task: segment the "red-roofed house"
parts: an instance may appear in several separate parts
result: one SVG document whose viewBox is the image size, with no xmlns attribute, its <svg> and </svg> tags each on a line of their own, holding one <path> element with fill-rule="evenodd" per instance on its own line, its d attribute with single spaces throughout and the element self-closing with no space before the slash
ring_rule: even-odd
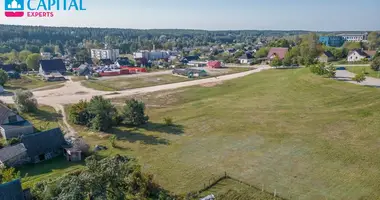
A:
<svg viewBox="0 0 380 200">
<path fill-rule="evenodd" d="M 208 61 L 207 66 L 210 68 L 221 68 L 222 67 L 222 63 L 219 61 Z"/>
<path fill-rule="evenodd" d="M 268 54 L 267 59 L 270 60 L 271 60 L 277 56 L 277 58 L 278 56 L 280 60 L 284 59 L 285 56 L 288 51 L 288 48 L 271 48 Z"/>
</svg>

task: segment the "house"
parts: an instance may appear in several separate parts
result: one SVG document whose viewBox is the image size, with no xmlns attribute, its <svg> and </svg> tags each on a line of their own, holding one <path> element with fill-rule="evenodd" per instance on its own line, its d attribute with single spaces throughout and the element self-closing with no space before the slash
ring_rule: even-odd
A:
<svg viewBox="0 0 380 200">
<path fill-rule="evenodd" d="M 108 65 L 106 66 L 114 64 L 111 59 L 100 59 L 99 63 L 100 61 L 100 65 Z"/>
<path fill-rule="evenodd" d="M 317 58 L 319 62 L 323 63 L 327 63 L 333 61 L 335 59 L 333 55 L 330 51 L 323 51 L 325 52 L 321 53 L 321 55 Z"/>
<path fill-rule="evenodd" d="M 76 75 L 81 76 L 86 76 L 91 74 L 92 70 L 90 66 L 85 64 L 83 64 L 79 66 L 76 71 Z"/>
<path fill-rule="evenodd" d="M 32 199 L 30 192 L 30 190 L 23 190 L 22 188 L 21 181 L 18 179 L 7 183 L 1 184 L 0 185 L 0 200 L 28 200 Z"/>
<path fill-rule="evenodd" d="M 5 139 L 17 138 L 18 137 L 25 134 L 30 134 L 34 132 L 34 128 L 32 124 L 31 124 L 20 116 L 18 115 L 6 106 L 2 104 L 0 104 L 0 128 L 1 136 Z"/>
<path fill-rule="evenodd" d="M 222 63 L 219 61 L 208 61 L 207 64 L 208 67 L 211 68 L 221 68 L 222 67 Z"/>
<path fill-rule="evenodd" d="M 239 60 L 241 64 L 249 64 L 253 61 L 253 57 L 251 53 L 246 53 L 242 55 L 239 59 Z"/>
<path fill-rule="evenodd" d="M 364 51 L 360 49 L 356 50 L 354 50 L 350 52 L 349 53 L 347 57 L 347 61 L 350 62 L 355 62 L 362 61 L 364 59 L 369 59 L 372 57 L 369 55 Z"/>
<path fill-rule="evenodd" d="M 40 54 L 42 59 L 46 60 L 50 60 L 52 58 L 52 54 L 49 52 L 41 52 Z"/>
<path fill-rule="evenodd" d="M 340 47 L 344 44 L 345 40 L 342 36 L 323 36 L 319 37 L 319 42 L 325 45 L 326 46 L 336 47 Z"/>
<path fill-rule="evenodd" d="M 267 59 L 271 61 L 272 60 L 276 57 L 277 57 L 281 60 L 283 60 L 285 56 L 288 51 L 288 48 L 271 48 L 267 56 Z"/>
<path fill-rule="evenodd" d="M 66 81 L 66 79 L 62 74 L 58 73 L 51 73 L 48 75 L 44 75 L 43 78 L 44 80 L 49 82 L 60 81 Z"/>
<path fill-rule="evenodd" d="M 21 141 L 24 145 L 27 150 L 27 153 L 31 163 L 36 163 L 51 159 L 55 157 L 63 154 L 63 149 L 67 144 L 63 136 L 63 134 L 60 128 L 57 128 L 34 134 L 24 135 L 21 137 Z"/>
<path fill-rule="evenodd" d="M 368 38 L 368 33 L 345 33 L 337 35 L 343 37 L 344 40 L 346 41 L 353 42 L 357 42 L 366 41 Z"/>
<path fill-rule="evenodd" d="M 64 63 L 62 59 L 55 59 L 53 60 L 41 60 L 40 63 L 39 74 L 42 76 L 48 75 L 52 73 L 56 73 L 65 74 L 66 70 L 65 64 Z"/>
<path fill-rule="evenodd" d="M 16 65 L 12 64 L 6 64 L 8 65 L 0 64 L 0 69 L 1 69 L 7 72 L 15 72 L 16 70 Z"/>
<path fill-rule="evenodd" d="M 364 51 L 369 57 L 370 60 L 373 59 L 377 52 L 378 51 Z"/>
<path fill-rule="evenodd" d="M 22 165 L 30 162 L 30 158 L 28 157 L 27 150 L 24 145 L 24 144 L 21 143 L 16 145 L 4 147 L 5 148 L 0 149 L 0 168 L 5 167 L 13 167 Z"/>
<path fill-rule="evenodd" d="M 180 59 L 180 63 L 181 62 L 185 64 L 191 61 L 199 60 L 199 56 L 195 55 L 193 56 L 186 56 Z"/>
<path fill-rule="evenodd" d="M 175 74 L 183 76 L 187 76 L 188 78 L 201 77 L 207 76 L 207 72 L 205 70 L 201 70 L 188 68 L 186 69 L 175 69 L 171 72 L 174 74 Z"/>
</svg>

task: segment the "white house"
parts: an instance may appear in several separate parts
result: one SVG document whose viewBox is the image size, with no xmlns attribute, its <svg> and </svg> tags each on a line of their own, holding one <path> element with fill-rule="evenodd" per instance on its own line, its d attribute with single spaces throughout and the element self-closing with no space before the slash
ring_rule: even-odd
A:
<svg viewBox="0 0 380 200">
<path fill-rule="evenodd" d="M 251 54 L 247 54 L 247 53 L 243 55 L 239 58 L 240 63 L 243 64 L 250 64 L 253 60 Z"/>
<path fill-rule="evenodd" d="M 350 52 L 347 57 L 347 61 L 350 62 L 355 62 L 360 61 L 366 58 L 369 58 L 369 55 L 365 52 L 361 50 L 354 50 Z"/>
</svg>

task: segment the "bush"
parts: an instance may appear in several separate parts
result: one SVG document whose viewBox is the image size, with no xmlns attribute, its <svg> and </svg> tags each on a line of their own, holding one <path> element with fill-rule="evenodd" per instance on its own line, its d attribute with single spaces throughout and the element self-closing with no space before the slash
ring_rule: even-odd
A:
<svg viewBox="0 0 380 200">
<path fill-rule="evenodd" d="M 113 136 L 109 137 L 109 141 L 112 147 L 113 147 L 117 146 L 115 144 L 117 140 L 117 136 L 115 135 L 111 135 Z"/>
<path fill-rule="evenodd" d="M 82 101 L 82 99 L 79 103 L 75 104 L 72 105 L 69 109 L 69 121 L 75 124 L 80 125 L 87 125 L 89 121 L 89 114 L 87 111 L 88 104 L 86 101 Z"/>
<path fill-rule="evenodd" d="M 366 80 L 365 74 L 366 73 L 362 72 L 358 74 L 357 73 L 353 79 L 352 77 L 352 80 L 358 82 L 358 83 L 362 82 Z"/>
<path fill-rule="evenodd" d="M 130 99 L 132 100 L 127 100 L 123 109 L 122 114 L 123 119 L 123 123 L 127 125 L 138 126 L 147 123 L 149 119 L 149 117 L 145 115 L 145 104 L 142 102 L 138 101 L 134 99 Z"/>
<path fill-rule="evenodd" d="M 380 57 L 376 57 L 371 64 L 371 68 L 375 71 L 379 71 L 380 69 Z"/>
<path fill-rule="evenodd" d="M 8 81 L 9 77 L 7 73 L 8 72 L 3 71 L 5 70 L 0 69 L 0 85 L 3 86 L 4 86 L 7 81 Z"/>
<path fill-rule="evenodd" d="M 100 77 L 100 74 L 98 73 L 93 73 L 92 76 L 95 77 Z"/>
<path fill-rule="evenodd" d="M 312 65 L 309 67 L 311 72 L 315 74 L 320 75 L 320 76 L 328 74 L 328 70 L 326 69 L 324 64 L 323 63 L 319 63 L 321 64 Z"/>
<path fill-rule="evenodd" d="M 165 117 L 164 120 L 165 125 L 170 126 L 174 125 L 173 124 L 173 119 L 170 117 Z"/>
<path fill-rule="evenodd" d="M 34 97 L 33 93 L 29 91 L 25 90 L 16 90 L 14 94 L 13 99 L 15 103 L 16 108 L 19 112 L 23 113 L 24 112 L 33 112 L 37 110 L 38 105 L 37 101 Z"/>
<path fill-rule="evenodd" d="M 272 61 L 271 60 L 270 66 L 281 66 L 282 64 L 282 62 L 279 57 L 276 56 Z"/>
<path fill-rule="evenodd" d="M 14 145 L 18 144 L 19 142 L 20 144 L 20 139 L 18 138 L 11 138 L 11 139 L 7 141 L 7 144 L 11 146 Z"/>
</svg>

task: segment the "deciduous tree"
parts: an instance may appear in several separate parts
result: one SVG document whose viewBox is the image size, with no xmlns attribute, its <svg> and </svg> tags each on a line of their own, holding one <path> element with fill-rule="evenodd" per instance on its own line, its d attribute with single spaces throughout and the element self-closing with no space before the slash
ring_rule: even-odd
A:
<svg viewBox="0 0 380 200">
<path fill-rule="evenodd" d="M 149 118 L 149 117 L 145 115 L 145 104 L 142 102 L 135 99 L 131 99 L 126 101 L 122 112 L 123 122 L 124 123 L 128 125 L 138 126 L 144 124 L 148 122 Z"/>
<path fill-rule="evenodd" d="M 29 69 L 38 70 L 39 68 L 39 62 L 41 58 L 40 54 L 35 53 L 33 54 L 28 55 L 27 60 L 26 58 L 26 63 Z"/>
<path fill-rule="evenodd" d="M 3 86 L 4 86 L 7 81 L 8 81 L 9 77 L 7 73 L 8 72 L 3 71 L 5 70 L 0 69 L 0 85 Z"/>
<path fill-rule="evenodd" d="M 38 104 L 37 101 L 34 97 L 33 93 L 30 91 L 26 90 L 22 90 L 18 89 L 20 90 L 16 90 L 13 97 L 14 103 L 15 101 L 16 109 L 20 112 L 33 112 L 37 110 L 37 109 Z"/>
</svg>

